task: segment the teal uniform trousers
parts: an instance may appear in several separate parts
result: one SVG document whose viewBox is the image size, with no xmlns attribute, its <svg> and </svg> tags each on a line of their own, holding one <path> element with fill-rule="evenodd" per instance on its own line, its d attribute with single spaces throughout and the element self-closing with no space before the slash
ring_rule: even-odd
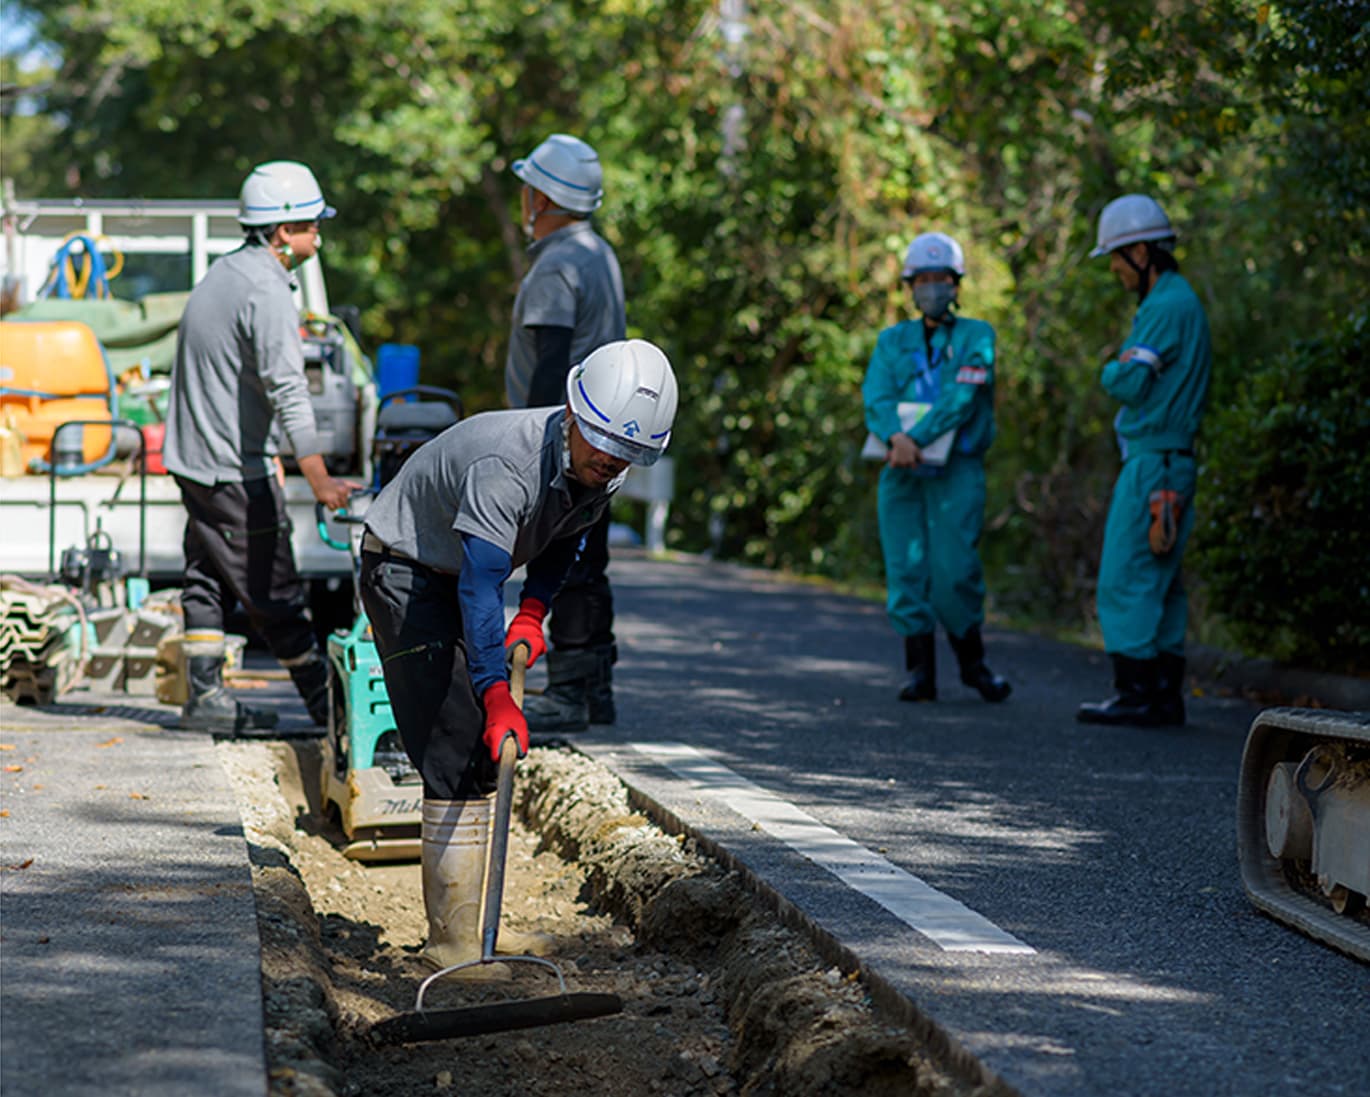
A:
<svg viewBox="0 0 1370 1097">
<path fill-rule="evenodd" d="M 1144 661 L 1162 654 L 1183 655 L 1188 605 L 1180 568 L 1193 523 L 1197 475 L 1193 444 L 1207 400 L 1211 373 L 1211 353 L 1208 324 L 1202 305 L 1184 278 L 1174 271 L 1163 273 L 1141 303 L 1122 352 L 1103 369 L 1102 387 L 1122 405 L 1114 424 L 1123 460 L 1107 516 L 1096 601 L 1106 652 Z M 1162 554 L 1154 553 L 1147 537 L 1153 522 L 1153 506 L 1179 506 L 1174 547 Z"/>
</svg>

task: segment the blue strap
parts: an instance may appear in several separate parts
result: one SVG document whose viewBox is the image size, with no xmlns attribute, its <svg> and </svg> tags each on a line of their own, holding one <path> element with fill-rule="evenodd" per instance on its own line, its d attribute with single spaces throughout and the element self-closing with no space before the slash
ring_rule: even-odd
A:
<svg viewBox="0 0 1370 1097">
<path fill-rule="evenodd" d="M 89 264 L 90 272 L 85 284 L 84 297 L 106 298 L 111 295 L 105 264 L 93 239 L 85 235 L 77 235 L 64 242 L 58 250 L 53 261 L 53 274 L 45 288 L 40 291 L 40 295 L 61 298 L 72 298 L 72 288 L 66 280 L 66 266 L 76 243 L 82 245 L 85 262 Z"/>
<path fill-rule="evenodd" d="M 30 389 L 0 386 L 0 396 L 16 395 L 47 400 L 52 400 L 63 398 L 61 394 Z"/>
</svg>

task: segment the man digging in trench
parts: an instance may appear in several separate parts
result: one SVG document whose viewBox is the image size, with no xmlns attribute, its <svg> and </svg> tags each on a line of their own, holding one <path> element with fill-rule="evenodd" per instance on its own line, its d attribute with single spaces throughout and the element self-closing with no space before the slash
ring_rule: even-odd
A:
<svg viewBox="0 0 1370 1097">
<path fill-rule="evenodd" d="M 546 650 L 542 618 L 574 562 L 588 530 L 602 517 L 631 464 L 652 465 L 669 443 L 678 390 L 669 361 L 657 347 L 641 339 L 610 343 L 593 352 L 566 376 L 566 405 L 484 413 L 458 423 L 416 451 L 367 511 L 361 550 L 361 597 L 377 643 L 398 732 L 423 784 L 421 827 L 423 897 L 429 930 L 422 958 L 438 969 L 481 958 L 481 918 L 497 761 L 505 735 L 515 734 L 522 757 L 528 750 L 528 725 L 510 693 L 504 649 L 522 640 L 529 644 L 529 666 Z M 527 564 L 519 610 L 505 633 L 502 586 L 515 568 Z M 498 964 L 466 969 L 471 978 L 506 978 Z M 527 942 L 508 941 L 513 952 L 532 951 Z"/>
</svg>

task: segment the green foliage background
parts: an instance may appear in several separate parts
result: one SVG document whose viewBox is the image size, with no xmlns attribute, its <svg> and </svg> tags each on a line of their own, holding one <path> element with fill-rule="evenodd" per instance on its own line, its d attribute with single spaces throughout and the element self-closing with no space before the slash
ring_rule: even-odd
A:
<svg viewBox="0 0 1370 1097">
<path fill-rule="evenodd" d="M 1235 635 L 1248 646 L 1278 657 L 1295 658 L 1314 649 L 1330 666 L 1353 668 L 1370 648 L 1370 570 L 1346 564 L 1370 559 L 1370 461 L 1370 401 L 1366 397 L 1366 374 L 1370 367 L 1370 312 L 1362 310 L 1344 328 L 1302 341 L 1264 364 L 1233 403 L 1217 410 L 1216 441 L 1208 450 L 1200 557 L 1214 600 L 1242 606 L 1230 619 Z"/>
<path fill-rule="evenodd" d="M 460 387 L 469 410 L 500 406 L 509 309 L 524 262 L 511 161 L 553 130 L 579 134 L 596 146 L 606 167 L 607 203 L 596 221 L 623 259 L 631 330 L 666 347 L 683 382 L 672 544 L 859 582 L 880 580 L 873 470 L 860 464 L 860 380 L 877 332 L 908 312 L 897 265 L 910 236 L 932 227 L 958 235 L 969 252 L 963 309 L 996 325 L 1000 343 L 999 441 L 990 456 L 990 515 L 984 549 L 997 611 L 1088 633 L 1102 524 L 1117 458 L 1098 369 L 1126 332 L 1134 304 L 1087 255 L 1099 208 L 1121 192 L 1153 193 L 1181 228 L 1180 260 L 1210 312 L 1215 344 L 1215 409 L 1203 437 L 1198 564 L 1200 637 L 1273 650 L 1249 585 L 1271 581 L 1261 567 L 1309 503 L 1281 510 L 1254 539 L 1240 538 L 1251 503 L 1270 490 L 1266 468 L 1248 460 L 1254 422 L 1297 431 L 1333 404 L 1370 400 L 1362 372 L 1342 369 L 1334 386 L 1316 366 L 1362 332 L 1370 217 L 1370 0 L 1126 4 L 1123 0 L 849 0 L 745 3 L 745 35 L 730 37 L 718 4 L 687 0 L 463 0 L 382 6 L 355 0 L 210 0 L 192 7 L 155 0 L 8 4 L 52 50 L 50 71 L 3 59 L 4 169 L 24 196 L 232 196 L 252 164 L 281 156 L 310 162 L 342 216 L 329 228 L 326 254 L 334 299 L 359 304 L 369 340 L 419 343 L 426 382 Z M 1295 597 L 1308 611 L 1280 617 L 1280 656 L 1366 665 L 1364 602 L 1323 596 L 1326 575 L 1367 572 L 1363 538 L 1323 538 L 1327 560 Z M 1335 466 L 1306 454 L 1309 466 L 1281 466 L 1278 476 L 1330 481 Z M 1365 469 L 1363 428 L 1337 459 Z M 1324 350 L 1290 350 L 1298 340 L 1325 338 Z"/>
</svg>

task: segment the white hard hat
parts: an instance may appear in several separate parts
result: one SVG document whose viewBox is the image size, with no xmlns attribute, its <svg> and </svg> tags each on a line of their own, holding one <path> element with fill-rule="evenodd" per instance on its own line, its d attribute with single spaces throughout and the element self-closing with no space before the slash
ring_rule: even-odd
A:
<svg viewBox="0 0 1370 1097">
<path fill-rule="evenodd" d="M 677 382 L 666 354 L 646 340 L 632 339 L 602 345 L 567 374 L 567 394 L 570 407 L 583 436 L 595 448 L 639 466 L 654 465 L 667 447 L 677 406 Z"/>
<path fill-rule="evenodd" d="M 1115 199 L 1105 206 L 1099 217 L 1097 232 L 1097 245 L 1090 253 L 1090 257 L 1101 257 L 1120 247 L 1143 241 L 1159 241 L 1173 243 L 1176 235 L 1174 229 L 1162 208 L 1154 199 L 1142 194 L 1129 194 Z"/>
<path fill-rule="evenodd" d="M 336 216 L 336 210 L 326 204 L 320 187 L 311 170 L 304 164 L 292 161 L 272 161 L 256 166 L 240 189 L 238 222 L 246 227 L 274 225 L 282 223 L 320 220 Z"/>
<path fill-rule="evenodd" d="M 526 158 L 515 161 L 511 169 L 526 184 L 542 192 L 564 210 L 579 213 L 591 213 L 600 207 L 603 193 L 601 164 L 594 149 L 582 140 L 566 134 L 553 134 L 536 147 Z"/>
<path fill-rule="evenodd" d="M 917 236 L 909 246 L 901 273 L 901 278 L 908 279 L 920 273 L 940 271 L 950 272 L 959 279 L 965 272 L 963 251 L 960 246 L 952 237 L 940 232 L 929 232 Z"/>
</svg>

